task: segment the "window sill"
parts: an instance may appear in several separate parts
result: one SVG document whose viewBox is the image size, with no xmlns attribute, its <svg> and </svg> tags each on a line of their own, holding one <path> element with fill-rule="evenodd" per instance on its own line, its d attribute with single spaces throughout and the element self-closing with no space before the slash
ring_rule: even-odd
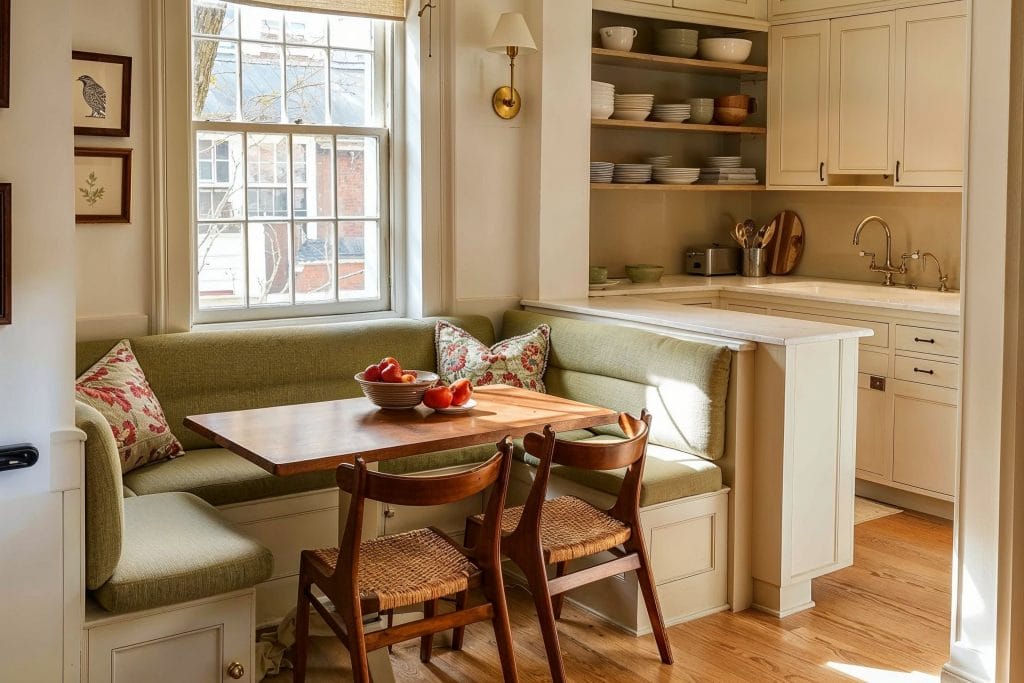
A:
<svg viewBox="0 0 1024 683">
<path fill-rule="evenodd" d="M 281 327 L 297 327 L 389 319 L 397 319 L 403 317 L 396 310 L 374 312 L 330 315 L 293 318 L 284 318 L 217 323 L 201 323 L 192 325 L 191 331 L 197 332 L 227 331 Z"/>
</svg>

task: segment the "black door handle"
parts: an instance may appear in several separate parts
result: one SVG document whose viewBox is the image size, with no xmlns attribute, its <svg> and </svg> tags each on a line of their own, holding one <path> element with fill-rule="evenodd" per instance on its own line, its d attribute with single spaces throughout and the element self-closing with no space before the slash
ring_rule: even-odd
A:
<svg viewBox="0 0 1024 683">
<path fill-rule="evenodd" d="M 896 162 L 895 177 L 895 182 L 898 183 L 900 182 L 900 168 L 901 164 L 899 160 Z"/>
<path fill-rule="evenodd" d="M 935 343 L 935 339 L 929 339 L 914 337 L 914 341 L 916 342 L 923 343 L 928 343 L 933 344 Z"/>
<path fill-rule="evenodd" d="M 936 371 L 932 370 L 925 370 L 915 367 L 914 372 L 925 374 L 934 375 Z"/>
<path fill-rule="evenodd" d="M 825 182 L 824 173 L 825 162 L 820 162 L 819 167 L 819 178 L 820 182 Z"/>
</svg>

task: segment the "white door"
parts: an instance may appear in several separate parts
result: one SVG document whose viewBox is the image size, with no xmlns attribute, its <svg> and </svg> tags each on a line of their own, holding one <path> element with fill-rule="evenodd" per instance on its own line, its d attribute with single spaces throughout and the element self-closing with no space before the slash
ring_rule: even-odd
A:
<svg viewBox="0 0 1024 683">
<path fill-rule="evenodd" d="M 678 8 L 710 12 L 734 16 L 765 19 L 767 14 L 766 0 L 673 0 L 673 5 Z"/>
<path fill-rule="evenodd" d="M 773 185 L 827 185 L 829 78 L 829 49 L 830 21 L 816 21 L 773 27 L 770 31 L 769 55 L 768 182 Z"/>
<path fill-rule="evenodd" d="M 891 175 L 893 171 L 893 83 L 895 28 L 895 12 L 873 14 L 831 20 L 830 71 L 829 172 L 835 174 Z"/>
<path fill-rule="evenodd" d="M 963 179 L 963 132 L 965 124 L 966 56 L 967 21 L 965 3 L 955 2 L 896 11 L 896 52 L 895 89 L 897 106 L 895 116 L 896 184 L 910 186 L 961 186 Z"/>
</svg>

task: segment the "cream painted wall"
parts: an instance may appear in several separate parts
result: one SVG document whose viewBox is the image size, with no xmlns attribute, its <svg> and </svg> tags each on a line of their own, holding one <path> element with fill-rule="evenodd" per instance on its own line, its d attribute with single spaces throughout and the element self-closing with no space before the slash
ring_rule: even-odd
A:
<svg viewBox="0 0 1024 683">
<path fill-rule="evenodd" d="M 77 478 L 77 468 L 51 446 L 51 434 L 73 425 L 74 262 L 73 243 L 71 108 L 67 90 L 71 44 L 71 1 L 12 2 L 12 77 L 11 108 L 0 110 L 0 181 L 13 183 L 13 285 L 13 325 L 0 326 L 0 444 L 31 442 L 40 449 L 40 463 L 32 469 L 0 473 L 0 604 L 4 615 L 0 622 L 0 681 L 49 682 L 61 680 L 62 645 L 61 498 L 59 481 Z"/>
<path fill-rule="evenodd" d="M 939 259 L 945 272 L 950 272 L 949 287 L 957 289 L 960 275 L 961 193 L 869 193 L 847 192 L 768 192 L 752 194 L 752 217 L 765 224 L 781 209 L 794 210 L 803 220 L 807 237 L 804 256 L 795 273 L 801 275 L 871 282 L 880 281 L 880 276 L 867 270 L 868 260 L 857 255 L 860 250 L 874 251 L 881 262 L 884 258 L 883 231 L 876 225 L 865 227 L 860 248 L 852 245 L 852 233 L 863 218 L 875 214 L 886 220 L 892 229 L 894 263 L 901 254 L 916 249 L 933 252 Z M 897 278 L 897 282 L 907 280 L 922 286 L 937 286 L 937 274 L 934 263 L 930 262 L 925 272 L 917 261 L 912 264 L 907 278 Z"/>
<path fill-rule="evenodd" d="M 133 63 L 131 138 L 76 136 L 76 146 L 132 148 L 133 153 L 131 224 L 78 225 L 75 234 L 78 302 L 77 309 L 79 339 L 87 339 L 146 334 L 149 330 L 149 317 L 151 309 L 152 177 L 150 18 L 150 0 L 71 0 L 73 26 L 72 43 L 75 50 L 132 56 Z"/>
</svg>

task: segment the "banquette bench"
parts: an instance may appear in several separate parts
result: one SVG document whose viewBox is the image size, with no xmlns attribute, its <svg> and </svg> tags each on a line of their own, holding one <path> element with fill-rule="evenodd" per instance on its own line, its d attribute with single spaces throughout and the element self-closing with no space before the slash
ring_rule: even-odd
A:
<svg viewBox="0 0 1024 683">
<path fill-rule="evenodd" d="M 88 671 L 105 677 L 109 661 L 94 670 L 93 659 L 107 660 L 144 632 L 148 642 L 173 643 L 173 636 L 193 632 L 217 613 L 211 606 L 227 600 L 239 616 L 233 635 L 225 625 L 218 638 L 251 642 L 253 627 L 272 623 L 294 606 L 300 549 L 336 544 L 340 502 L 332 472 L 278 478 L 183 427 L 186 415 L 361 396 L 352 375 L 386 355 L 398 356 L 406 367 L 435 370 L 434 319 L 377 321 L 304 327 L 159 335 L 128 340 L 185 453 L 177 458 L 142 467 L 122 476 L 110 428 L 96 411 L 79 403 L 76 421 L 86 433 L 85 574 L 91 597 L 86 619 Z M 637 414 L 646 406 L 654 418 L 641 502 L 642 516 L 667 624 L 728 607 L 731 546 L 749 542 L 729 535 L 729 498 L 734 459 L 729 396 L 736 391 L 729 370 L 735 353 L 723 346 L 676 339 L 646 331 L 509 310 L 504 316 L 502 334 L 507 337 L 524 333 L 543 323 L 551 327 L 551 349 L 545 382 L 550 393 Z M 623 583 L 568 596 L 637 634 L 648 629 L 635 585 Z M 375 523 L 377 533 L 393 533 L 431 523 L 458 536 L 467 515 L 481 512 L 481 499 L 459 508 L 430 510 L 383 509 Z M 379 463 L 380 471 L 404 474 L 462 469 L 493 455 L 493 444 Z M 611 499 L 622 473 L 586 473 L 559 467 L 552 478 L 552 496 L 569 492 L 602 504 Z M 530 480 L 534 458 L 520 449 L 509 504 L 521 502 Z M 488 345 L 496 341 L 489 318 L 469 316 L 447 318 Z M 114 342 L 82 342 L 77 347 L 77 373 L 82 373 L 106 353 Z M 565 433 L 562 439 L 615 439 L 615 428 Z"/>
</svg>

